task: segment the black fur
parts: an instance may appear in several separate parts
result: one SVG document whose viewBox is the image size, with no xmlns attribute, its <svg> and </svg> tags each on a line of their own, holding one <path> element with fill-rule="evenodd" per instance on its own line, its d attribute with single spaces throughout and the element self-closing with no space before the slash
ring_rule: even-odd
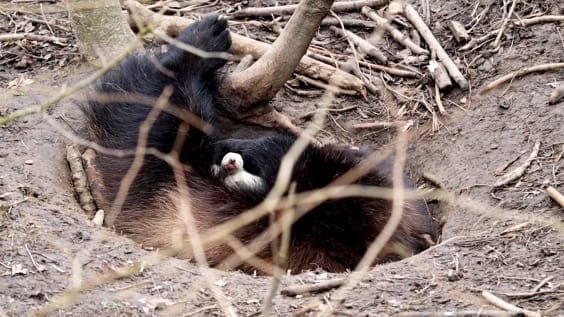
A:
<svg viewBox="0 0 564 317">
<path fill-rule="evenodd" d="M 220 223 L 258 204 L 264 197 L 275 181 L 281 159 L 297 138 L 289 133 L 279 133 L 254 139 L 229 139 L 219 134 L 216 128 L 210 136 L 190 126 L 181 154 L 181 160 L 193 169 L 185 171 L 192 197 L 203 207 L 195 211 L 203 229 Z M 298 255 L 288 263 L 294 271 L 319 266 L 327 270 L 340 271 L 353 268 L 362 256 L 370 243 L 379 233 L 389 216 L 391 202 L 385 200 L 358 198 L 349 198 L 324 202 L 299 220 L 293 227 L 291 253 Z M 159 63 L 175 75 L 170 76 L 160 70 L 153 61 L 144 55 L 132 56 L 101 80 L 95 88 L 95 92 L 128 94 L 135 93 L 157 98 L 166 86 L 172 86 L 174 90 L 170 103 L 195 115 L 213 126 L 217 124 L 216 118 L 223 107 L 217 99 L 219 79 L 216 71 L 225 64 L 225 60 L 201 58 L 172 46 L 169 51 L 157 59 Z M 134 226 L 151 226 L 151 222 L 165 212 L 165 207 L 158 204 L 164 190 L 176 187 L 173 174 L 167 163 L 148 155 L 142 168 L 129 192 L 125 205 L 112 224 L 117 230 L 130 235 L 136 240 L 151 244 L 151 235 L 158 235 L 158 227 L 145 232 Z M 137 145 L 139 127 L 152 108 L 137 102 L 89 102 L 84 108 L 91 127 L 101 145 L 119 149 L 133 149 Z M 292 173 L 298 192 L 322 188 L 357 164 L 366 156 L 365 152 L 334 146 L 321 147 L 310 145 L 300 157 Z M 411 255 L 429 246 L 422 236 L 427 235 L 433 240 L 437 237 L 434 226 L 424 201 L 407 204 L 404 218 L 391 242 L 401 244 Z M 228 151 L 242 154 L 245 170 L 262 178 L 267 182 L 266 190 L 259 192 L 232 192 L 211 176 L 210 169 L 212 164 L 218 164 Z M 210 15 L 188 27 L 179 37 L 180 41 L 207 51 L 226 51 L 230 46 L 230 39 L 225 20 L 216 15 Z M 182 121 L 173 115 L 161 113 L 151 129 L 147 145 L 166 153 L 171 151 Z M 105 195 L 109 203 L 114 200 L 120 181 L 131 163 L 132 157 L 120 158 L 101 156 L 99 160 L 100 169 L 106 188 Z M 373 170 L 356 183 L 391 187 L 389 161 Z M 265 229 L 268 223 L 262 220 L 237 233 L 245 244 Z M 215 264 L 228 254 L 218 252 L 209 260 Z M 160 247 L 167 243 L 154 242 Z M 162 228 L 163 234 L 171 228 Z M 266 250 L 262 255 L 269 257 Z"/>
</svg>

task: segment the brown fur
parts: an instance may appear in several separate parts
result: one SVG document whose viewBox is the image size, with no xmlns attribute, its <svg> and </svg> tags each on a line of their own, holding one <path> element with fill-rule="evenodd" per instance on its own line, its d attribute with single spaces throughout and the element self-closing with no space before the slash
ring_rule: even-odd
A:
<svg viewBox="0 0 564 317">
<path fill-rule="evenodd" d="M 190 235 L 179 211 L 180 206 L 179 193 L 173 185 L 153 193 L 151 201 L 146 205 L 126 204 L 121 212 L 117 214 L 113 223 L 109 224 L 115 227 L 116 231 L 126 235 L 142 245 L 162 249 L 182 247 L 176 257 L 192 259 L 193 255 L 190 245 L 187 240 Z M 354 245 L 344 244 L 340 241 L 331 241 L 333 237 L 325 237 L 326 243 L 334 247 L 329 249 L 311 240 L 292 240 L 286 268 L 295 273 L 318 268 L 333 272 L 340 272 L 354 268 L 370 244 L 376 237 L 388 220 L 391 202 L 376 199 L 370 203 L 379 216 L 372 219 L 371 223 L 366 223 L 366 233 L 361 241 L 357 241 Z M 212 183 L 188 170 L 185 175 L 189 180 L 191 195 L 191 208 L 199 233 L 203 234 L 213 227 L 230 219 L 242 211 L 239 202 L 229 200 L 232 195 L 222 187 Z M 402 221 L 391 239 L 376 259 L 375 264 L 401 259 L 413 255 L 416 251 L 411 247 L 413 238 L 421 234 L 420 224 L 425 221 L 420 208 L 411 202 L 405 202 Z M 206 256 L 210 265 L 216 266 L 228 259 L 227 263 L 235 263 L 237 268 L 249 273 L 258 270 L 234 255 L 233 249 L 225 244 L 216 245 L 206 248 Z M 262 232 L 268 228 L 268 220 L 263 219 L 240 230 L 236 234 L 243 244 L 248 244 Z M 257 256 L 271 262 L 272 255 L 269 243 L 264 249 L 257 251 Z M 106 188 L 106 196 L 112 197 L 117 190 L 111 186 Z M 118 177 L 107 183 L 119 184 Z M 111 205 L 101 206 L 107 210 L 111 210 Z M 317 226 L 326 226 L 322 222 Z M 105 175 L 119 175 L 105 173 Z"/>
<path fill-rule="evenodd" d="M 281 160 L 295 142 L 297 136 L 286 131 L 276 131 L 245 140 L 237 139 L 219 132 L 218 118 L 233 111 L 228 100 L 218 100 L 220 79 L 217 72 L 227 61 L 222 59 L 203 58 L 173 46 L 156 59 L 161 66 L 157 67 L 154 60 L 143 54 L 129 56 L 118 68 L 107 73 L 93 89 L 98 93 L 130 97 L 141 94 L 154 99 L 159 98 L 167 87 L 173 88 L 168 103 L 184 113 L 188 112 L 214 127 L 209 134 L 197 129 L 184 130 L 185 123 L 183 119 L 164 111 L 154 120 L 145 138 L 147 147 L 166 153 L 173 152 L 180 132 L 184 141 L 179 151 L 179 160 L 188 167 L 184 172 L 196 228 L 201 234 L 259 204 L 274 183 Z M 97 158 L 101 177 L 104 183 L 102 199 L 98 203 L 107 213 L 105 223 L 142 244 L 158 248 L 175 248 L 182 246 L 178 257 L 193 258 L 187 239 L 193 236 L 179 208 L 181 202 L 172 168 L 165 162 L 151 155 L 145 156 L 143 164 L 131 185 L 121 210 L 112 210 L 121 181 L 132 163 L 132 157 L 114 157 L 102 155 Z M 391 202 L 387 200 L 352 197 L 323 202 L 296 221 L 292 227 L 288 266 L 294 273 L 318 267 L 331 271 L 341 271 L 354 268 L 387 222 L 391 212 Z M 91 97 L 83 107 L 91 129 L 100 145 L 112 149 L 131 150 L 138 146 L 140 126 L 145 122 L 152 108 L 134 98 L 102 100 Z M 298 159 L 292 171 L 292 181 L 296 183 L 296 193 L 323 188 L 361 162 L 368 154 L 363 151 L 356 151 L 344 146 L 318 146 L 310 145 Z M 435 228 L 424 201 L 413 201 L 405 204 L 400 225 L 376 262 L 382 262 L 411 255 L 429 247 L 425 234 L 436 238 Z M 226 19 L 218 15 L 210 15 L 192 24 L 179 35 L 178 40 L 206 51 L 226 52 L 231 44 Z M 260 192 L 243 188 L 230 189 L 212 175 L 210 167 L 224 151 L 240 153 L 244 160 L 245 170 L 263 179 L 266 185 Z M 206 256 L 211 265 L 219 265 L 223 260 L 248 272 L 254 269 L 233 256 L 233 250 L 225 244 L 215 244 L 206 247 Z M 390 161 L 373 168 L 357 181 L 356 185 L 391 187 Z M 236 231 L 234 235 L 246 246 L 270 226 L 267 216 Z M 271 247 L 266 246 L 255 250 L 258 257 L 270 261 L 272 257 Z M 170 71 L 173 75 L 162 73 L 162 67 Z M 406 179 L 406 187 L 413 188 L 412 184 Z"/>
</svg>

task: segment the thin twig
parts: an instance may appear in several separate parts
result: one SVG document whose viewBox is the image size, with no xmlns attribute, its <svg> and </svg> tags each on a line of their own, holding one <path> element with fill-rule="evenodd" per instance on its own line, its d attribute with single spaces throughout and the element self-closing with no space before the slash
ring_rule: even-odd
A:
<svg viewBox="0 0 564 317">
<path fill-rule="evenodd" d="M 514 79 L 534 72 L 551 71 L 557 70 L 563 68 L 564 68 L 564 63 L 549 63 L 545 64 L 541 64 L 523 68 L 517 71 L 512 72 L 501 77 L 486 85 L 479 94 L 483 94 L 487 92 L 508 81 L 512 81 Z"/>
<path fill-rule="evenodd" d="M 404 8 L 404 12 L 406 17 L 415 27 L 428 44 L 431 49 L 435 51 L 439 60 L 445 67 L 452 78 L 453 78 L 462 90 L 469 90 L 469 83 L 443 48 L 414 8 L 407 3 Z"/>
<path fill-rule="evenodd" d="M 504 18 L 501 26 L 496 37 L 496 38 L 492 44 L 493 49 L 498 49 L 502 37 L 514 11 L 517 1 L 518 0 L 512 0 L 512 4 L 506 17 Z"/>
<path fill-rule="evenodd" d="M 342 278 L 335 279 L 321 282 L 315 284 L 295 285 L 291 285 L 282 289 L 281 292 L 282 295 L 293 297 L 294 296 L 307 294 L 324 292 L 341 286 L 346 282 L 346 279 Z"/>
<path fill-rule="evenodd" d="M 557 203 L 563 208 L 564 208 L 564 195 L 563 195 L 555 188 L 551 186 L 548 186 L 546 190 L 547 194 Z"/>
<path fill-rule="evenodd" d="M 482 291 L 482 296 L 489 302 L 497 307 L 511 312 L 520 313 L 527 317 L 541 317 L 541 314 L 536 312 L 529 311 L 518 307 L 503 300 L 491 293 L 487 291 Z"/>
<path fill-rule="evenodd" d="M 334 26 L 331 26 L 330 29 L 334 33 L 345 37 L 353 43 L 354 43 L 357 48 L 365 54 L 370 56 L 380 63 L 386 64 L 387 58 L 380 49 L 376 47 L 366 40 L 355 34 L 345 29 L 338 28 Z"/>
<path fill-rule="evenodd" d="M 352 28 L 356 27 L 360 27 L 368 29 L 372 29 L 376 27 L 378 25 L 374 22 L 357 19 L 345 18 L 341 18 L 342 22 L 346 27 L 350 27 Z M 325 17 L 321 22 L 321 26 L 340 26 L 340 22 L 336 19 L 331 17 Z"/>
<path fill-rule="evenodd" d="M 368 63 L 363 61 L 358 61 L 360 65 L 372 69 L 385 72 L 389 74 L 398 76 L 403 77 L 414 78 L 418 78 L 423 75 L 417 73 L 413 71 L 399 69 L 394 67 L 386 66 L 372 63 Z M 325 62 L 323 63 L 331 64 L 335 62 L 327 57 L 314 53 L 308 53 L 307 55 L 313 58 Z M 344 64 L 344 62 L 337 61 L 338 65 L 342 68 Z"/>
<path fill-rule="evenodd" d="M 394 126 L 397 123 L 384 121 L 380 121 L 378 122 L 373 122 L 359 123 L 350 125 L 350 128 L 357 129 L 368 129 L 379 128 L 386 129 Z"/>
<path fill-rule="evenodd" d="M 554 276 L 548 276 L 536 285 L 531 291 L 533 292 L 537 292 L 546 284 L 554 278 Z"/>
<path fill-rule="evenodd" d="M 532 162 L 537 157 L 540 147 L 540 141 L 536 141 L 534 145 L 529 157 L 526 162 L 500 177 L 494 184 L 494 188 L 503 186 L 521 177 Z"/>
<path fill-rule="evenodd" d="M 561 22 L 564 21 L 564 15 L 544 15 L 546 16 L 542 16 L 524 19 L 517 20 L 517 19 L 510 21 L 514 24 L 520 26 L 528 26 L 541 23 Z"/>
<path fill-rule="evenodd" d="M 224 293 L 213 281 L 217 280 L 217 273 L 212 270 L 204 270 L 210 268 L 206 258 L 204 245 L 201 238 L 192 209 L 190 190 L 189 190 L 184 167 L 180 160 L 181 155 L 189 128 L 188 124 L 181 124 L 178 130 L 172 151 L 168 154 L 172 157 L 173 161 L 171 165 L 178 190 L 178 211 L 185 231 L 180 233 L 179 242 L 177 247 L 183 249 L 185 244 L 184 233 L 188 233 L 188 243 L 190 246 L 197 264 L 201 268 L 203 273 L 206 277 L 205 281 L 212 292 L 220 308 L 225 316 L 234 317 L 238 316 L 235 309 L 230 301 Z M 168 85 L 163 91 L 161 100 L 167 100 L 171 91 L 167 92 Z M 143 130 L 143 124 L 140 130 L 148 136 L 149 130 Z M 140 138 L 138 142 L 138 148 L 143 141 Z M 145 121 L 149 123 L 150 113 Z M 154 109 L 159 107 L 159 103 L 156 103 Z M 156 110 L 157 116 L 160 111 Z"/>
<path fill-rule="evenodd" d="M 487 310 L 480 310 L 476 311 L 455 311 L 433 312 L 404 312 L 397 315 L 400 317 L 469 317 L 473 316 L 480 317 L 522 317 L 522 314 L 519 312 L 491 311 Z"/>
<path fill-rule="evenodd" d="M 410 49 L 413 53 L 417 54 L 428 55 L 429 51 L 420 47 L 420 46 L 414 43 L 409 37 L 405 35 L 394 27 L 392 25 L 388 20 L 384 18 L 379 16 L 375 11 L 368 7 L 362 7 L 362 13 L 370 18 L 375 21 L 378 26 L 389 32 L 392 37 L 399 43 Z"/>
<path fill-rule="evenodd" d="M 0 42 L 9 41 L 19 40 L 24 39 L 32 41 L 50 42 L 57 45 L 62 46 L 66 46 L 67 39 L 53 36 L 47 36 L 30 33 L 7 33 L 5 34 L 0 34 Z"/>
<path fill-rule="evenodd" d="M 30 250 L 29 249 L 27 244 L 24 244 L 24 246 L 29 257 L 32 262 L 32 263 L 35 268 L 37 272 L 41 272 L 45 270 L 45 268 L 43 265 L 39 265 L 35 260 Z"/>
<path fill-rule="evenodd" d="M 290 5 L 287 5 L 271 7 L 256 7 L 246 8 L 233 13 L 230 16 L 238 18 L 241 17 L 259 17 L 263 16 L 266 17 L 282 15 L 290 15 L 295 11 L 298 5 L 294 4 Z M 342 1 L 334 2 L 331 8 L 332 11 L 337 12 L 358 10 L 364 6 L 375 7 L 380 7 L 386 5 L 390 0 L 356 0 L 354 1 Z"/>
<path fill-rule="evenodd" d="M 280 244 L 278 254 L 272 254 L 276 261 L 279 269 L 273 275 L 270 289 L 264 301 L 263 306 L 262 315 L 265 317 L 271 316 L 273 298 L 276 294 L 282 278 L 282 269 L 286 267 L 291 239 L 291 228 L 295 213 L 295 207 L 290 207 L 290 208 L 282 210 L 282 214 L 280 220 L 282 227 L 282 235 Z M 293 206 L 295 202 L 296 184 L 295 182 L 291 184 L 289 192 L 289 198 L 290 206 Z M 272 237 L 273 243 L 276 237 Z M 275 225 L 273 222 L 271 226 Z"/>
</svg>

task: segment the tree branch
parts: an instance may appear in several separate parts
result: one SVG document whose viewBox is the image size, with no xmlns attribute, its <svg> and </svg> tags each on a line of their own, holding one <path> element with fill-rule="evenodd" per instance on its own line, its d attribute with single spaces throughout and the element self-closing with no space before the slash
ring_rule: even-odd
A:
<svg viewBox="0 0 564 317">
<path fill-rule="evenodd" d="M 298 5 L 294 4 L 286 5 L 271 7 L 255 7 L 243 9 L 233 13 L 231 16 L 236 18 L 243 17 L 269 17 L 273 15 L 275 16 L 291 14 L 297 9 Z M 330 9 L 336 12 L 358 10 L 364 6 L 375 7 L 380 7 L 386 5 L 390 0 L 357 0 L 355 1 L 339 1 L 334 3 Z"/>
<path fill-rule="evenodd" d="M 227 78 L 223 87 L 225 93 L 229 96 L 232 103 L 245 112 L 250 109 L 262 106 L 272 99 L 290 77 L 307 50 L 312 39 L 317 31 L 322 20 L 331 8 L 333 0 L 302 0 L 281 34 L 265 54 L 249 68 L 243 72 L 232 74 Z"/>
</svg>

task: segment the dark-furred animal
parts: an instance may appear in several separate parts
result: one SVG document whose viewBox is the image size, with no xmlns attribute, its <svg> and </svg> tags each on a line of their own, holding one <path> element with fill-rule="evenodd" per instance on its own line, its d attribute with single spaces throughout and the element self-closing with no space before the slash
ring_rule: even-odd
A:
<svg viewBox="0 0 564 317">
<path fill-rule="evenodd" d="M 90 128 L 97 142 L 108 148 L 130 150 L 137 146 L 139 130 L 152 108 L 139 101 L 136 96 L 142 95 L 157 99 L 168 85 L 173 89 L 170 104 L 201 119 L 212 126 L 217 126 L 217 116 L 223 111 L 229 111 L 229 100 L 219 100 L 218 88 L 221 79 L 217 71 L 225 64 L 224 60 L 212 58 L 205 59 L 172 46 L 167 52 L 155 58 L 142 54 L 131 56 L 116 69 L 107 74 L 94 88 L 94 97 L 83 106 Z M 281 159 L 297 138 L 290 132 L 274 132 L 270 135 L 253 139 L 231 139 L 214 130 L 211 134 L 204 133 L 192 125 L 184 133 L 185 140 L 180 150 L 180 160 L 185 165 L 184 174 L 190 193 L 190 202 L 198 230 L 202 233 L 236 216 L 260 203 L 274 183 Z M 111 208 L 122 179 L 133 161 L 132 157 L 116 157 L 99 154 L 97 163 L 104 184 L 103 195 L 105 199 L 99 205 L 108 212 L 106 225 L 144 245 L 159 248 L 171 247 L 179 239 L 186 239 L 190 236 L 179 212 L 179 193 L 172 169 L 167 163 L 150 154 L 145 156 L 143 165 L 130 188 L 123 207 L 117 212 Z M 385 199 L 347 198 L 324 202 L 299 219 L 292 227 L 290 252 L 287 267 L 295 273 L 308 269 L 319 268 L 336 272 L 354 268 L 370 244 L 378 235 L 389 218 L 392 202 Z M 363 160 L 367 153 L 342 146 L 329 145 L 323 146 L 309 145 L 294 167 L 291 178 L 297 185 L 297 192 L 322 188 Z M 404 202 L 402 221 L 393 236 L 376 261 L 383 262 L 417 253 L 429 246 L 428 240 L 436 240 L 435 227 L 424 200 Z M 192 24 L 179 35 L 178 40 L 206 51 L 220 52 L 229 50 L 230 39 L 226 20 L 217 15 L 210 15 Z M 225 181 L 213 171 L 213 165 L 219 165 L 227 153 L 236 153 L 240 155 L 246 171 L 263 179 L 265 184 L 260 189 L 226 185 Z M 167 112 L 161 112 L 148 133 L 147 146 L 167 154 L 173 149 L 183 120 Z M 359 180 L 358 184 L 392 187 L 390 162 L 386 162 L 373 169 Z M 269 227 L 269 221 L 266 217 L 239 230 L 234 234 L 244 243 L 248 243 Z M 207 260 L 214 266 L 233 253 L 232 249 L 224 244 L 216 244 L 206 249 Z M 132 96 L 128 99 L 96 101 L 96 93 Z M 270 261 L 272 249 L 268 246 L 257 255 Z M 241 265 L 242 270 L 253 271 L 249 265 Z M 180 252 L 179 257 L 190 257 L 189 253 Z M 412 188 L 412 184 L 406 179 L 406 186 Z"/>
</svg>

